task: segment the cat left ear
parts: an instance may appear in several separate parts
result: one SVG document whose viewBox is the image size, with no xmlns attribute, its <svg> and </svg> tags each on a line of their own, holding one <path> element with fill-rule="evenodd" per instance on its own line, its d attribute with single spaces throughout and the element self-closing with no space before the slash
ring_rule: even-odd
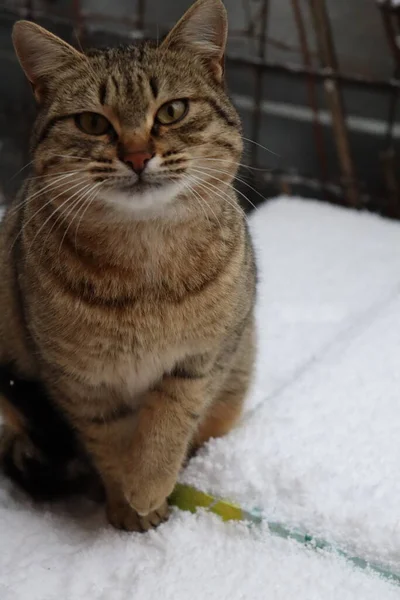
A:
<svg viewBox="0 0 400 600">
<path fill-rule="evenodd" d="M 34 23 L 29 21 L 19 21 L 13 26 L 12 38 L 15 50 L 21 66 L 25 73 L 33 88 L 36 99 L 40 102 L 46 86 L 46 82 L 52 79 L 56 73 L 74 64 L 78 61 L 88 60 L 84 55 L 62 40 L 45 29 Z"/>
<path fill-rule="evenodd" d="M 207 62 L 218 81 L 222 81 L 224 69 L 224 56 L 226 44 L 228 27 L 227 12 L 221 0 L 197 0 L 193 6 L 188 10 L 168 35 L 164 41 L 161 47 L 180 47 L 185 48 L 201 57 Z"/>
</svg>

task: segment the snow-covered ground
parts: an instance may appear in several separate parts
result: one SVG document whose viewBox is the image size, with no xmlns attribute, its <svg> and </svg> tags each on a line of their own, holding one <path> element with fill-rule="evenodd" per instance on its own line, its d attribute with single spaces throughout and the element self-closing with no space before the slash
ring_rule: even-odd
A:
<svg viewBox="0 0 400 600">
<path fill-rule="evenodd" d="M 256 379 L 242 424 L 226 438 L 213 441 L 190 463 L 182 479 L 200 488 L 233 499 L 247 508 L 260 507 L 266 518 L 321 536 L 351 553 L 400 571 L 400 368 L 400 224 L 365 214 L 292 198 L 280 198 L 259 209 L 251 219 L 260 272 L 258 310 L 259 353 Z M 348 600 L 400 600 L 400 587 L 358 570 L 335 555 L 308 549 L 294 542 L 270 536 L 267 527 L 249 528 L 240 523 L 222 523 L 217 517 L 204 513 L 193 515 L 176 511 L 168 523 L 146 535 L 118 533 L 106 525 L 103 511 L 89 502 L 37 510 L 4 480 L 0 480 L 0 600 L 242 600 L 325 600 L 337 598 Z"/>
</svg>

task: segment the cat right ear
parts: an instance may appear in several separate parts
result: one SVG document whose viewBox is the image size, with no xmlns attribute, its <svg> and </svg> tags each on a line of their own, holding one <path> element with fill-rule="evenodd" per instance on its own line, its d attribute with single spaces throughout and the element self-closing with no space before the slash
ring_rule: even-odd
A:
<svg viewBox="0 0 400 600">
<path fill-rule="evenodd" d="M 62 40 L 45 29 L 34 23 L 29 21 L 18 21 L 13 28 L 12 37 L 14 48 L 22 68 L 24 71 L 33 88 L 36 100 L 40 103 L 46 84 L 46 80 L 51 78 L 59 70 L 79 61 L 87 60 L 84 55 Z"/>
<path fill-rule="evenodd" d="M 161 48 L 173 46 L 178 47 L 182 47 L 199 56 L 206 62 L 214 74 L 218 81 L 222 81 L 224 68 L 224 56 L 227 37 L 228 23 L 226 10 L 221 0 L 197 0 L 189 9 L 175 26 L 162 43 Z"/>
</svg>

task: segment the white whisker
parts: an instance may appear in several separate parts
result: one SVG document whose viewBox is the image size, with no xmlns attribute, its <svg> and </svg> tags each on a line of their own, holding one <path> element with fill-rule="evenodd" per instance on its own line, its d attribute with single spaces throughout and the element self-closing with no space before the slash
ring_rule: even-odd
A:
<svg viewBox="0 0 400 600">
<path fill-rule="evenodd" d="M 253 167 L 244 163 L 242 163 L 235 161 L 227 159 L 222 159 L 217 157 L 213 158 L 214 157 L 207 157 L 197 156 L 192 158 L 186 159 L 189 160 L 205 161 L 222 162 L 227 163 L 231 165 L 235 165 L 238 167 L 242 167 L 251 170 L 261 172 L 270 172 L 270 169 L 266 168 L 261 168 Z"/>
<path fill-rule="evenodd" d="M 228 175 L 232 175 L 230 173 L 225 171 L 203 167 L 199 167 L 196 169 L 192 169 L 197 172 L 206 174 L 210 171 L 216 172 Z M 234 175 L 234 178 L 251 189 L 253 191 L 259 195 L 265 201 L 265 197 L 252 186 L 240 178 Z M 257 210 L 257 207 L 249 200 L 247 196 L 233 186 L 232 186 L 238 194 L 242 195 L 251 205 L 255 209 Z M 212 175 L 208 175 L 216 180 L 222 183 L 226 183 L 224 181 L 219 179 L 219 178 Z"/>
<path fill-rule="evenodd" d="M 190 176 L 186 175 L 185 178 L 189 180 L 188 188 L 191 193 L 199 200 L 199 204 L 203 210 L 208 220 L 209 220 L 209 218 L 204 208 L 203 203 L 205 203 L 208 208 L 215 218 L 221 229 L 222 227 L 221 223 L 219 220 L 216 214 L 213 210 L 208 202 L 194 189 L 190 186 L 190 180 L 191 182 Z"/>
<path fill-rule="evenodd" d="M 9 252 L 11 253 L 13 249 L 16 242 L 23 231 L 35 216 L 43 210 L 57 198 L 65 192 L 63 190 L 62 192 L 55 197 L 56 198 L 51 198 L 42 206 L 30 217 L 26 223 L 22 223 L 22 225 L 11 245 L 10 248 Z M 80 185 L 80 183 L 75 183 L 70 189 L 74 188 L 78 185 Z M 57 190 L 59 187 L 63 187 L 64 183 L 62 186 L 57 186 Z"/>
<path fill-rule="evenodd" d="M 64 217 L 68 217 L 85 195 L 87 188 L 92 185 L 89 183 L 78 191 L 77 193 L 83 192 L 77 199 L 73 201 L 71 207 L 67 206 L 65 210 L 61 211 L 61 214 L 57 217 L 55 221 L 51 227 L 43 243 L 43 247 L 45 247 L 47 239 L 59 222 L 60 224 Z M 63 203 L 59 208 L 62 208 L 65 204 L 69 203 L 73 195 L 66 200 L 68 201 Z M 57 208 L 52 214 L 53 215 L 57 212 Z"/>
<path fill-rule="evenodd" d="M 267 148 L 258 142 L 255 141 L 249 138 L 242 136 L 242 139 L 245 141 L 252 143 L 257 146 L 271 154 L 272 154 L 277 157 L 280 158 L 280 155 L 279 155 L 273 151 Z"/>
<path fill-rule="evenodd" d="M 59 245 L 58 252 L 58 256 L 60 255 L 63 244 L 66 236 L 70 228 L 77 217 L 80 211 L 85 205 L 86 199 L 91 193 L 93 188 L 93 184 L 89 184 L 89 189 L 86 187 L 82 194 L 74 201 L 73 205 L 66 216 L 67 217 L 75 211 L 75 213 L 72 218 L 65 230 Z M 80 207 L 76 210 L 74 209 L 81 203 L 82 203 Z"/>
<path fill-rule="evenodd" d="M 201 179 L 195 176 L 191 175 L 192 178 L 196 180 L 198 186 L 202 187 L 204 190 L 210 194 L 213 194 L 219 197 L 225 201 L 233 208 L 242 216 L 246 217 L 244 212 L 239 205 L 232 202 L 227 194 L 221 194 L 221 190 L 216 186 L 208 182 L 205 182 Z"/>
<path fill-rule="evenodd" d="M 11 205 L 10 209 L 8 214 L 12 215 L 19 210 L 22 205 L 27 205 L 33 201 L 36 197 L 50 189 L 54 190 L 57 189 L 65 184 L 63 183 L 59 186 L 58 184 L 68 178 L 72 176 L 72 174 L 67 174 L 66 176 L 62 175 L 58 176 L 46 186 L 36 191 L 33 195 L 29 196 L 24 196 L 21 201 L 16 204 L 15 206 Z"/>
<path fill-rule="evenodd" d="M 34 160 L 32 160 L 29 162 L 20 169 L 11 177 L 9 181 L 11 181 L 34 162 Z"/>
<path fill-rule="evenodd" d="M 78 189 L 72 196 L 68 196 L 67 199 L 62 202 L 60 206 L 56 207 L 47 218 L 41 226 L 35 235 L 29 247 L 28 252 L 29 253 L 35 241 L 42 230 L 53 216 L 57 212 L 62 209 L 63 206 L 69 202 L 78 194 L 82 193 L 82 188 Z M 62 191 L 56 198 L 51 198 L 50 203 L 64 193 Z M 34 217 L 41 209 L 35 213 L 28 221 L 28 224 Z M 73 188 L 78 185 L 82 185 L 79 183 L 71 187 Z M 90 185 L 89 183 L 85 186 Z M 25 226 L 26 227 L 27 223 Z"/>
<path fill-rule="evenodd" d="M 100 182 L 96 185 L 98 189 L 92 188 L 95 189 L 95 193 L 88 196 L 85 201 L 84 206 L 86 205 L 86 207 L 81 214 L 80 218 L 75 231 L 75 251 L 77 251 L 77 236 L 79 227 L 85 214 L 97 196 L 100 191 L 101 185 L 105 182 Z"/>
<path fill-rule="evenodd" d="M 215 175 L 211 175 L 208 173 L 203 172 L 205 171 L 200 171 L 197 169 L 193 169 L 191 170 L 202 175 L 206 175 L 217 181 L 227 187 L 232 187 L 235 191 L 235 192 L 241 196 L 255 208 L 257 207 L 249 200 L 249 198 L 244 193 L 239 190 L 238 190 L 231 184 L 225 181 L 224 181 L 218 177 L 215 177 Z M 217 190 L 219 190 L 218 186 L 214 185 L 208 181 L 206 183 Z"/>
</svg>

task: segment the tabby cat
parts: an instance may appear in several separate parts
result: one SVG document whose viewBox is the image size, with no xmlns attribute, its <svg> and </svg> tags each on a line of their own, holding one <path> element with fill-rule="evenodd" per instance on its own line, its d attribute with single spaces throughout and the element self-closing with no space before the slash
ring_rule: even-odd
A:
<svg viewBox="0 0 400 600">
<path fill-rule="evenodd" d="M 238 421 L 251 378 L 254 359 L 254 328 L 255 268 L 251 240 L 232 184 L 242 152 L 241 123 L 225 92 L 223 59 L 227 33 L 226 11 L 220 0 L 197 0 L 161 44 L 150 42 L 110 49 L 81 52 L 32 22 L 20 21 L 14 25 L 13 40 L 18 59 L 32 87 L 39 108 L 31 142 L 33 173 L 5 215 L 0 234 L 0 382 L 3 422 L 2 452 L 7 471 L 29 489 L 29 481 L 52 480 L 63 479 L 76 456 L 84 457 L 100 476 L 106 493 L 108 519 L 116 528 L 145 531 L 167 518 L 167 501 L 188 454 L 210 438 L 226 434 Z"/>
</svg>

